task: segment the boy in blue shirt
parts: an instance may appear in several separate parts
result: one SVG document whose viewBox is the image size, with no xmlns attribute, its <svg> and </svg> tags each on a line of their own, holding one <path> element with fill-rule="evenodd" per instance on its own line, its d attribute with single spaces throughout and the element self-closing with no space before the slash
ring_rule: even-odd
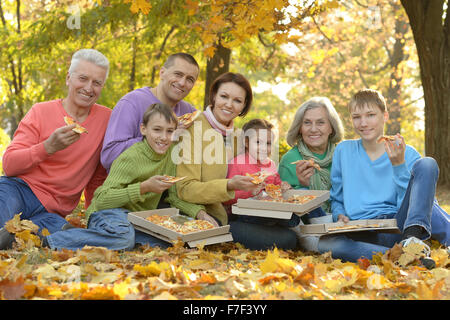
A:
<svg viewBox="0 0 450 320">
<path fill-rule="evenodd" d="M 348 105 L 354 129 L 361 139 L 343 141 L 336 147 L 333 157 L 331 176 L 332 187 L 330 193 L 333 221 L 344 221 L 366 219 L 395 218 L 402 234 L 395 234 L 364 232 L 343 236 L 324 236 L 319 241 L 319 252 L 331 251 L 333 257 L 354 262 L 362 256 L 369 258 L 374 254 L 387 251 L 398 241 L 405 247 L 412 242 L 423 244 L 425 256 L 421 262 L 428 268 L 434 267 L 434 261 L 428 258 L 430 249 L 423 241 L 432 236 L 446 246 L 449 246 L 450 222 L 449 215 L 440 208 L 435 199 L 435 191 L 439 171 L 436 161 L 429 157 L 422 158 L 414 148 L 405 144 L 403 137 L 399 134 L 392 136 L 390 140 L 379 141 L 389 116 L 383 96 L 376 90 L 364 89 L 355 94 Z"/>
</svg>

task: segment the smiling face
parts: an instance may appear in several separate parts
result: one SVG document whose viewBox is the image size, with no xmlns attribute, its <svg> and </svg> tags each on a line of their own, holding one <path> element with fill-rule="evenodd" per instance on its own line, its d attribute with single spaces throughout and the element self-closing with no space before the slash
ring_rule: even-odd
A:
<svg viewBox="0 0 450 320">
<path fill-rule="evenodd" d="M 361 139 L 366 142 L 376 142 L 379 136 L 383 135 L 384 127 L 385 122 L 388 120 L 388 112 L 382 112 L 381 109 L 374 105 L 369 105 L 365 104 L 363 107 L 359 107 L 355 108 L 351 111 L 351 116 L 354 129 L 357 134 L 360 135 Z"/>
<path fill-rule="evenodd" d="M 68 87 L 68 94 L 65 100 L 69 105 L 79 108 L 87 108 L 92 106 L 99 98 L 106 79 L 106 69 L 84 60 L 80 60 L 74 71 L 66 76 L 66 84 Z"/>
<path fill-rule="evenodd" d="M 160 82 L 157 88 L 159 97 L 163 103 L 173 106 L 187 96 L 193 87 L 198 76 L 199 72 L 198 67 L 181 58 L 176 58 L 171 66 L 167 68 L 162 66 L 160 73 Z"/>
<path fill-rule="evenodd" d="M 241 113 L 245 106 L 246 96 L 246 91 L 242 87 L 237 84 L 233 82 L 225 82 L 220 85 L 218 89 L 217 93 L 214 99 L 214 104 L 212 107 L 212 111 L 217 121 L 226 126 L 229 126 L 231 121 L 232 121 Z"/>
<path fill-rule="evenodd" d="M 330 135 L 332 134 L 333 130 L 330 122 L 328 116 L 326 109 L 323 107 L 319 107 L 310 109 L 305 112 L 302 123 L 300 127 L 300 134 L 303 141 L 310 150 L 315 153 L 322 154 L 326 151 Z"/>
<path fill-rule="evenodd" d="M 165 117 L 161 113 L 156 113 L 149 118 L 147 124 L 145 125 L 141 122 L 140 129 L 141 133 L 146 139 L 148 143 L 154 151 L 158 154 L 165 154 L 169 148 L 172 142 L 171 139 L 173 134 L 176 129 L 176 123 L 167 121 Z"/>
<path fill-rule="evenodd" d="M 245 145 L 246 149 L 251 157 L 256 160 L 262 163 L 266 162 L 267 158 L 269 158 L 271 154 L 272 140 L 272 131 L 267 129 L 249 129 L 248 138 L 246 136 Z"/>
</svg>

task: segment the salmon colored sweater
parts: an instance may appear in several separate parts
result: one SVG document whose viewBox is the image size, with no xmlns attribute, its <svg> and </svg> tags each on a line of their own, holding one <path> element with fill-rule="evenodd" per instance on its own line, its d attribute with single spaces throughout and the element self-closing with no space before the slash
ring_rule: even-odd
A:
<svg viewBox="0 0 450 320">
<path fill-rule="evenodd" d="M 48 212 L 57 213 L 64 217 L 72 212 L 78 204 L 82 192 L 86 188 L 86 207 L 88 206 L 96 188 L 102 184 L 106 177 L 106 172 L 100 163 L 100 154 L 104 136 L 111 112 L 108 108 L 97 104 L 93 105 L 87 118 L 81 125 L 89 131 L 81 135 L 80 139 L 68 147 L 51 155 L 46 152 L 43 143 L 56 129 L 65 126 L 64 116 L 68 116 L 62 105 L 62 99 L 35 104 L 20 122 L 12 141 L 6 150 L 3 157 L 3 169 L 7 176 L 13 176 L 21 178 L 26 182 Z"/>
</svg>

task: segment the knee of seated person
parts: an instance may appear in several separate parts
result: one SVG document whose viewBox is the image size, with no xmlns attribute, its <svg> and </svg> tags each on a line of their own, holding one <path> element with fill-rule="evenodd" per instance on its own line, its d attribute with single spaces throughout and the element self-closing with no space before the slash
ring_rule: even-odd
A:
<svg viewBox="0 0 450 320">
<path fill-rule="evenodd" d="M 133 227 L 131 225 L 129 229 L 127 232 L 123 232 L 118 235 L 118 241 L 120 244 L 119 246 L 126 250 L 130 250 L 134 248 L 135 244 L 135 231 Z"/>
<path fill-rule="evenodd" d="M 318 244 L 318 248 L 320 253 L 325 253 L 323 252 L 331 251 L 335 248 L 340 247 L 346 244 L 347 238 L 343 236 L 339 236 L 333 235 L 335 236 L 324 236 L 320 237 Z"/>
<path fill-rule="evenodd" d="M 439 173 L 439 168 L 437 163 L 435 159 L 431 157 L 424 157 L 416 161 L 413 167 L 413 171 L 417 174 L 419 172 L 429 175 L 429 174 L 433 174 L 437 176 Z"/>
</svg>

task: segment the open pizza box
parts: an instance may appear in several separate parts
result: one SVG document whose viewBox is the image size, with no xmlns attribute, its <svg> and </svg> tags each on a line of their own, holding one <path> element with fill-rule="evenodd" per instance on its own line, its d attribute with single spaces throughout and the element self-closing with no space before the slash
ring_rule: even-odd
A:
<svg viewBox="0 0 450 320">
<path fill-rule="evenodd" d="M 305 196 L 312 195 L 316 197 L 302 204 L 282 202 L 259 200 L 253 198 L 243 199 L 238 199 L 237 204 L 232 206 L 232 213 L 240 215 L 246 215 L 263 217 L 285 219 L 290 219 L 293 213 L 299 216 L 306 214 L 322 205 L 322 204 L 329 199 L 329 191 L 323 190 L 289 190 L 283 193 L 283 198 L 287 199 L 292 196 Z"/>
<path fill-rule="evenodd" d="M 233 240 L 231 233 L 229 231 L 230 226 L 228 225 L 206 230 L 193 232 L 185 234 L 179 233 L 175 231 L 154 223 L 153 223 L 145 218 L 155 214 L 163 216 L 164 215 L 172 217 L 182 217 L 182 219 L 193 219 L 179 214 L 179 210 L 175 208 L 167 208 L 165 209 L 161 209 L 133 212 L 128 212 L 128 219 L 133 225 L 135 229 L 151 235 L 168 242 L 173 242 L 179 239 L 182 241 L 187 243 L 190 247 L 194 247 L 200 244 L 208 245 L 218 243 L 227 242 Z"/>
<path fill-rule="evenodd" d="M 305 235 L 313 235 L 318 236 L 330 234 L 334 234 L 351 232 L 368 231 L 377 231 L 391 233 L 400 233 L 397 223 L 396 219 L 368 219 L 364 220 L 354 220 L 347 223 L 340 222 L 319 224 L 300 225 L 300 232 Z"/>
</svg>

